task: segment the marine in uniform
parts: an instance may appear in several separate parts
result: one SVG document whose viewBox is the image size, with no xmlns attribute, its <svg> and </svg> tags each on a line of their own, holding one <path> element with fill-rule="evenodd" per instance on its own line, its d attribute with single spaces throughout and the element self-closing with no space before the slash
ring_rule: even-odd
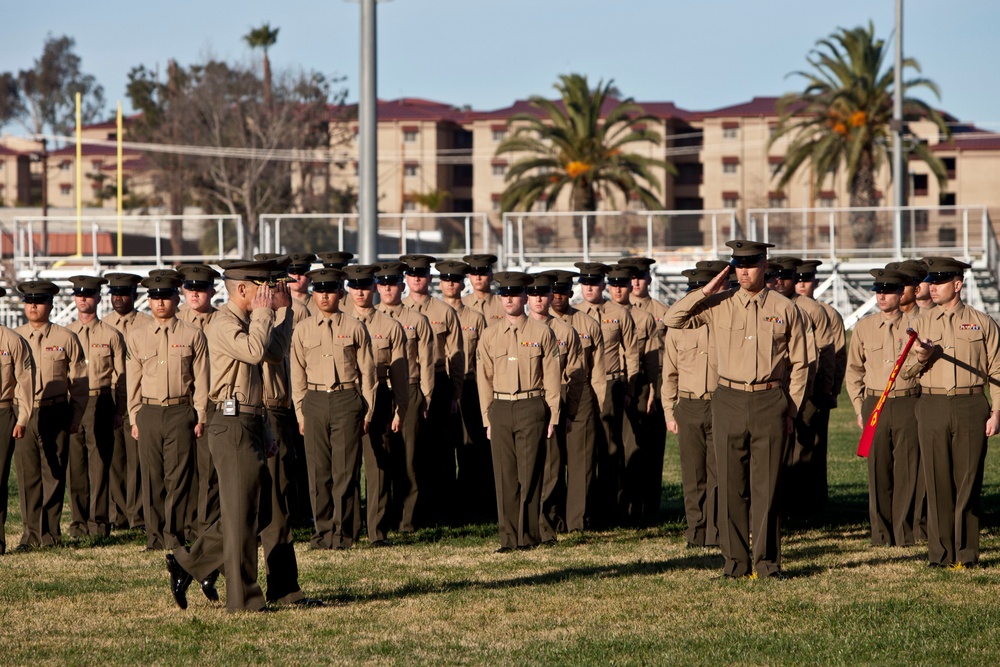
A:
<svg viewBox="0 0 1000 667">
<path fill-rule="evenodd" d="M 195 444 L 195 465 L 191 483 L 185 524 L 192 537 L 206 530 L 220 516 L 218 481 L 218 476 L 211 455 L 211 451 L 206 438 L 200 438 Z M 217 271 L 203 264 L 181 265 L 176 273 L 183 281 L 181 289 L 185 302 L 177 309 L 176 318 L 180 321 L 194 326 L 204 333 L 218 311 L 211 302 L 215 294 L 215 280 L 222 276 Z M 210 424 L 216 404 L 209 401 L 203 423 Z"/>
<path fill-rule="evenodd" d="M 526 301 L 525 287 L 533 280 L 526 273 L 502 272 L 496 276 L 507 321 L 488 327 L 479 345 L 477 379 L 483 417 L 493 454 L 498 508 L 500 543 L 499 553 L 531 548 L 540 544 L 540 500 L 545 438 L 551 438 L 560 419 L 560 372 L 557 340 L 550 327 L 523 314 Z"/>
<path fill-rule="evenodd" d="M 125 343 L 120 332 L 97 318 L 97 307 L 101 300 L 100 289 L 107 279 L 78 275 L 70 278 L 79 318 L 66 327 L 77 335 L 84 353 L 89 375 L 89 399 L 78 431 L 70 439 L 67 474 L 71 520 L 68 533 L 74 537 L 106 537 L 110 535 L 109 506 L 110 469 L 114 447 L 114 429 L 122 425 L 126 407 L 125 382 Z"/>
<path fill-rule="evenodd" d="M 370 337 L 377 381 L 370 425 L 363 439 L 363 457 L 366 486 L 366 512 L 369 543 L 373 546 L 387 546 L 391 519 L 389 511 L 391 469 L 391 455 L 393 436 L 401 431 L 409 405 L 409 370 L 406 354 L 406 336 L 399 322 L 373 308 L 376 266 L 352 265 L 344 268 L 349 295 L 354 304 L 353 316 L 364 325 Z"/>
<path fill-rule="evenodd" d="M 664 455 L 666 433 L 663 404 L 661 398 L 661 382 L 655 382 L 652 386 L 654 393 L 653 409 L 644 425 L 647 434 L 645 464 L 640 491 L 641 505 L 644 516 L 648 519 L 653 519 L 658 515 L 662 500 Z M 651 297 L 649 292 L 652 281 L 651 268 L 655 260 L 644 257 L 627 257 L 619 260 L 618 265 L 631 267 L 635 270 L 632 279 L 630 301 L 634 308 L 647 312 L 652 316 L 656 325 L 658 352 L 658 369 L 662 368 L 666 330 L 663 319 L 668 309 L 667 305 Z M 720 266 L 716 274 L 724 267 Z"/>
<path fill-rule="evenodd" d="M 780 267 L 777 277 L 776 290 L 795 304 L 803 314 L 808 345 L 814 341 L 816 363 L 814 372 L 807 383 L 805 400 L 795 419 L 795 432 L 786 449 L 786 467 L 783 483 L 783 511 L 786 517 L 801 519 L 819 518 L 825 508 L 827 496 L 826 463 L 827 453 L 820 446 L 820 431 L 828 421 L 829 403 L 835 380 L 835 363 L 834 336 L 828 314 L 817 301 L 796 292 L 796 272 L 802 260 L 796 257 L 783 256 L 774 258 L 773 262 Z"/>
<path fill-rule="evenodd" d="M 465 276 L 472 269 L 467 263 L 450 260 L 436 263 L 443 301 L 456 310 L 463 335 L 463 352 L 466 372 L 459 409 L 460 419 L 450 421 L 449 426 L 455 430 L 451 436 L 457 444 L 456 450 L 458 469 L 456 495 L 451 501 L 460 523 L 496 520 L 495 484 L 489 443 L 482 422 L 476 377 L 476 354 L 480 338 L 488 324 L 481 311 L 464 303 L 461 293 L 465 285 Z M 491 264 L 487 269 L 492 280 Z M 492 256 L 469 255 L 472 258 Z"/>
<path fill-rule="evenodd" d="M 354 257 L 353 253 L 342 251 L 326 251 L 317 253 L 317 258 L 322 264 L 324 268 L 342 270 Z M 353 302 L 346 298 L 346 292 L 342 290 L 340 310 L 347 315 L 351 315 L 353 310 Z"/>
<path fill-rule="evenodd" d="M 798 296 L 793 300 L 797 303 L 811 298 L 825 310 L 828 319 L 832 362 L 832 385 L 828 394 L 823 395 L 814 391 L 810 401 L 818 407 L 817 414 L 811 421 L 816 440 L 816 452 L 813 479 L 812 503 L 814 515 L 821 515 L 825 509 L 828 498 L 827 460 L 828 456 L 829 428 L 830 412 L 837 407 L 838 399 L 843 387 L 847 361 L 847 346 L 845 325 L 839 312 L 831 305 L 813 298 L 818 284 L 816 273 L 818 266 L 823 263 L 819 260 L 806 260 L 799 263 L 795 271 L 795 289 Z"/>
<path fill-rule="evenodd" d="M 136 529 L 144 529 L 143 500 L 138 443 L 131 435 L 132 424 L 126 410 L 122 426 L 115 429 L 114 449 L 110 473 L 110 520 L 118 528 L 130 527 Z M 135 310 L 134 304 L 142 277 L 134 274 L 117 272 L 104 275 L 108 282 L 108 291 L 113 310 L 102 320 L 118 330 L 126 341 L 131 328 L 148 325 L 153 320 L 150 316 Z"/>
<path fill-rule="evenodd" d="M 183 282 L 179 277 L 161 276 L 145 278 L 140 284 L 146 289 L 153 316 L 147 325 L 130 328 L 127 341 L 128 412 L 131 424 L 131 434 L 139 443 L 147 550 L 177 549 L 195 537 L 189 526 L 189 509 L 197 500 L 197 488 L 193 484 L 197 464 L 196 449 L 200 446 L 207 447 L 203 437 L 207 421 L 210 372 L 207 338 L 198 327 L 181 321 L 176 317 L 179 301 L 178 291 Z"/>
<path fill-rule="evenodd" d="M 920 451 L 924 466 L 928 510 L 927 530 L 929 564 L 933 566 L 962 568 L 977 565 L 979 557 L 980 506 L 987 438 L 1000 431 L 1000 392 L 992 389 L 1000 384 L 1000 337 L 997 325 L 988 315 L 966 305 L 962 300 L 963 274 L 971 265 L 948 257 L 926 257 L 931 298 L 938 308 L 923 310 L 911 323 L 920 336 L 920 345 L 915 345 L 900 375 L 904 379 L 919 378 L 921 389 L 916 411 Z M 987 382 L 991 385 L 991 400 L 985 398 L 984 389 Z"/>
<path fill-rule="evenodd" d="M 655 414 L 655 407 L 660 368 L 660 346 L 655 318 L 647 310 L 633 309 L 631 301 L 632 279 L 636 270 L 628 264 L 609 267 L 606 278 L 612 302 L 621 307 L 631 316 L 635 325 L 635 343 L 638 348 L 640 368 L 631 385 L 631 399 L 626 407 L 623 428 L 624 455 L 622 473 L 622 484 L 618 502 L 621 517 L 632 522 L 640 521 L 647 512 L 643 505 L 647 496 L 648 470 L 656 464 L 651 458 L 650 437 L 662 432 L 662 416 Z M 658 424 L 650 429 L 655 417 Z"/>
<path fill-rule="evenodd" d="M 362 436 L 368 431 L 375 405 L 376 372 L 369 333 L 361 322 L 340 312 L 339 305 L 345 274 L 339 269 L 319 269 L 308 272 L 313 284 L 313 301 L 317 313 L 294 329 L 291 352 L 291 377 L 293 402 L 305 442 L 316 529 L 309 545 L 314 549 L 348 549 L 356 541 L 360 531 L 355 509 L 362 452 Z"/>
<path fill-rule="evenodd" d="M 915 543 L 913 527 L 918 467 L 918 437 L 915 410 L 920 389 L 916 379 L 897 376 L 893 389 L 887 395 L 867 460 L 869 491 L 869 509 L 872 543 L 876 545 L 909 546 Z M 858 427 L 862 429 L 879 402 L 896 362 L 908 339 L 907 331 L 911 319 L 899 310 L 900 297 L 911 279 L 906 275 L 890 269 L 875 269 L 870 272 L 875 280 L 872 291 L 876 293 L 879 312 L 861 319 L 854 328 L 849 347 L 846 380 L 848 394 L 857 415 Z"/>
<path fill-rule="evenodd" d="M 399 257 L 406 266 L 405 273 L 409 295 L 403 299 L 403 304 L 414 309 L 428 319 L 435 338 L 434 356 L 435 372 L 434 395 L 427 408 L 427 420 L 429 424 L 444 424 L 457 417 L 465 375 L 464 341 L 459 320 L 455 310 L 429 293 L 431 279 L 430 267 L 437 259 L 427 255 L 410 254 Z M 421 514 L 428 523 L 451 522 L 453 512 L 451 504 L 457 484 L 455 457 L 456 441 L 430 429 L 423 429 L 418 438 L 418 456 L 420 460 L 417 467 L 423 507 Z"/>
<path fill-rule="evenodd" d="M 722 271 L 703 288 L 691 292 L 671 306 L 665 322 L 668 328 L 695 328 L 707 325 L 715 336 L 718 355 L 719 386 L 712 399 L 714 441 L 717 455 L 719 491 L 718 523 L 726 577 L 780 576 L 780 517 L 778 495 L 784 446 L 795 416 L 804 399 L 808 371 L 805 345 L 806 341 L 800 311 L 788 299 L 764 287 L 767 248 L 773 245 L 744 240 L 733 240 L 726 243 L 733 251 L 733 261 L 741 289 L 725 290 L 728 280 Z"/>
<path fill-rule="evenodd" d="M 406 356 L 409 373 L 409 402 L 401 430 L 390 449 L 392 472 L 390 476 L 390 515 L 402 534 L 413 533 L 418 522 L 417 509 L 420 491 L 418 473 L 418 436 L 427 416 L 427 410 L 435 386 L 435 336 L 427 318 L 416 310 L 402 304 L 403 278 L 404 263 L 399 262 L 386 262 L 378 265 L 376 279 L 380 300 L 379 311 L 400 323 L 406 337 Z"/>
<path fill-rule="evenodd" d="M 230 300 L 219 311 L 207 333 L 211 374 L 210 401 L 216 402 L 216 410 L 207 429 L 212 455 L 219 477 L 221 516 L 188 548 L 177 549 L 167 560 L 174 599 L 182 609 L 187 607 L 186 590 L 193 577 L 204 584 L 223 566 L 226 577 L 226 607 L 228 611 L 258 611 L 265 608 L 266 600 L 257 582 L 258 566 L 257 544 L 260 533 L 270 523 L 272 482 L 266 459 L 278 452 L 265 419 L 261 364 L 267 354 L 275 318 L 275 297 L 269 285 L 275 263 L 227 260 L 220 263 Z M 279 551 L 287 562 L 268 563 L 268 567 L 286 571 L 297 571 L 293 549 Z"/>
<path fill-rule="evenodd" d="M 26 281 L 18 284 L 17 289 L 23 295 L 25 315 L 28 322 L 14 330 L 28 343 L 35 365 L 35 378 L 32 408 L 24 437 L 16 444 L 14 460 L 18 484 L 23 533 L 17 550 L 23 551 L 39 546 L 50 546 L 61 542 L 60 523 L 64 499 L 69 437 L 78 431 L 88 402 L 89 380 L 85 355 L 76 335 L 68 329 L 49 322 L 54 296 L 60 289 L 50 281 Z M 30 410 L 26 404 L 18 406 L 18 410 Z"/>
<path fill-rule="evenodd" d="M 604 346 L 607 384 L 601 416 L 603 438 L 597 444 L 597 470 L 596 481 L 598 498 L 596 508 L 601 515 L 592 517 L 607 524 L 613 524 L 618 517 L 622 490 L 625 462 L 624 420 L 625 411 L 634 395 L 633 388 L 640 370 L 640 347 L 637 342 L 634 322 L 630 314 L 621 306 L 605 299 L 603 295 L 606 284 L 605 275 L 610 267 L 599 263 L 576 262 L 575 266 L 580 270 L 579 281 L 583 298 L 577 309 L 597 320 L 601 324 Z"/>
<path fill-rule="evenodd" d="M 707 325 L 696 328 L 666 330 L 661 391 L 666 429 L 678 437 L 684 507 L 687 526 L 685 536 L 688 544 L 694 546 L 717 546 L 719 542 L 718 515 L 718 484 L 715 446 L 712 425 L 712 397 L 718 387 L 718 375 L 714 333 Z M 700 289 L 709 283 L 718 273 L 705 269 L 690 269 L 681 272 L 688 280 L 688 292 Z"/>
<path fill-rule="evenodd" d="M 487 326 L 500 322 L 505 318 L 504 312 L 498 296 L 493 293 L 491 288 L 493 281 L 493 268 L 499 258 L 492 254 L 471 254 L 463 257 L 463 261 L 469 266 L 468 276 L 473 291 L 469 294 L 462 298 L 463 303 L 470 308 L 479 312 L 484 316 Z"/>
<path fill-rule="evenodd" d="M 561 418 L 556 425 L 555 432 L 546 439 L 541 487 L 540 510 L 540 537 L 543 544 L 555 544 L 558 533 L 567 532 L 566 521 L 566 445 L 567 429 L 572 432 L 572 424 L 579 409 L 581 396 L 585 391 L 589 391 L 587 373 L 578 336 L 572 326 L 551 315 L 550 311 L 553 295 L 554 278 L 550 275 L 535 274 L 527 288 L 529 318 L 545 324 L 552 330 L 556 337 L 561 374 Z"/>
<path fill-rule="evenodd" d="M 603 337 L 601 326 L 597 320 L 570 305 L 576 272 L 553 270 L 540 273 L 553 280 L 551 314 L 574 328 L 581 346 L 581 355 L 586 375 L 586 385 L 581 393 L 579 406 L 571 418 L 566 431 L 565 459 L 566 463 L 566 527 L 569 532 L 589 530 L 599 514 L 598 499 L 594 483 L 597 460 L 597 444 L 603 436 L 600 417 L 606 395 L 607 379 Z"/>
<path fill-rule="evenodd" d="M 35 372 L 33 359 L 27 343 L 23 338 L 7 327 L 0 325 L 0 556 L 6 552 L 5 529 L 8 505 L 8 488 L 10 468 L 17 441 L 24 438 L 31 413 L 25 406 L 31 405 L 35 394 Z M 0 286 L 0 298 L 6 296 L 6 290 Z"/>
</svg>

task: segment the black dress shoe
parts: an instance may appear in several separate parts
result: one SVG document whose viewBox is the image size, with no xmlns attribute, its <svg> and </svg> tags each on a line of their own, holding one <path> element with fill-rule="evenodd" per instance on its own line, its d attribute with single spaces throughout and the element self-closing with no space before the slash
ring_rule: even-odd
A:
<svg viewBox="0 0 1000 667">
<path fill-rule="evenodd" d="M 378 548 L 382 548 L 392 546 L 388 540 L 383 539 L 381 540 L 377 540 L 370 543 L 370 547 Z"/>
<path fill-rule="evenodd" d="M 200 582 L 201 589 L 206 598 L 213 602 L 219 602 L 219 594 L 216 587 L 216 583 L 219 576 L 219 570 L 214 570 L 210 575 Z"/>
<path fill-rule="evenodd" d="M 167 568 L 170 575 L 170 583 L 171 591 L 176 603 L 182 610 L 186 609 L 188 605 L 186 597 L 186 592 L 193 578 L 176 560 L 172 554 L 167 554 L 166 557 Z"/>
<path fill-rule="evenodd" d="M 313 608 L 324 607 L 325 603 L 321 599 L 303 598 L 293 602 L 292 605 L 297 607 L 308 608 Z"/>
<path fill-rule="evenodd" d="M 27 553 L 33 550 L 33 546 L 26 544 L 21 544 L 14 549 L 14 553 Z"/>
<path fill-rule="evenodd" d="M 504 554 L 512 552 L 514 550 L 510 547 L 504 546 L 499 547 L 501 548 L 496 549 L 494 553 L 500 554 Z"/>
</svg>

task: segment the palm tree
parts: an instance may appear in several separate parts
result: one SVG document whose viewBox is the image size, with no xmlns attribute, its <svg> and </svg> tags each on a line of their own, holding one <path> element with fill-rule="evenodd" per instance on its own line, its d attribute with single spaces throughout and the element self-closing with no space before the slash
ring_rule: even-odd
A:
<svg viewBox="0 0 1000 667">
<path fill-rule="evenodd" d="M 850 30 L 841 28 L 826 39 L 819 40 L 807 60 L 813 70 L 793 72 L 807 80 L 804 92 L 786 94 L 778 103 L 780 118 L 769 145 L 786 135 L 792 134 L 790 145 L 780 166 L 779 189 L 785 187 L 805 162 L 811 164 L 815 188 L 820 188 L 827 174 L 845 166 L 851 207 L 870 207 L 876 205 L 875 175 L 886 159 L 887 146 L 891 145 L 890 122 L 892 118 L 894 69 L 884 66 L 889 49 L 883 40 L 875 38 L 873 23 L 866 28 L 860 26 Z M 904 119 L 930 118 L 946 136 L 949 131 L 941 115 L 919 98 L 905 97 L 910 89 L 924 87 L 941 97 L 936 83 L 926 78 L 915 78 L 903 82 Z M 875 213 L 852 213 L 850 220 L 855 242 L 860 246 L 871 244 L 876 234 Z M 915 156 L 927 163 L 943 188 L 946 183 L 946 170 L 942 162 L 922 142 L 915 142 L 909 148 Z M 908 57 L 902 66 L 920 72 L 919 63 Z"/>
<path fill-rule="evenodd" d="M 272 90 L 271 71 L 270 63 L 268 53 L 268 49 L 276 43 L 277 38 L 280 28 L 271 29 L 269 23 L 265 23 L 257 28 L 252 28 L 248 34 L 242 37 L 252 49 L 259 48 L 263 49 L 263 67 L 264 95 L 265 103 L 269 108 L 271 105 L 271 94 Z"/>
<path fill-rule="evenodd" d="M 652 169 L 661 167 L 671 174 L 675 173 L 673 166 L 664 161 L 624 151 L 632 144 L 652 143 L 659 146 L 663 138 L 656 131 L 645 128 L 645 124 L 658 123 L 658 119 L 647 114 L 630 98 L 620 101 L 614 99 L 613 81 L 601 82 L 591 91 L 586 77 L 578 74 L 560 75 L 560 83 L 554 84 L 561 96 L 561 104 L 538 96 L 531 97 L 528 104 L 539 112 L 511 116 L 507 126 L 519 125 L 496 149 L 497 156 L 509 153 L 528 154 L 512 165 L 504 178 L 508 185 L 500 198 L 503 210 L 528 210 L 543 197 L 547 208 L 551 208 L 564 188 L 571 187 L 571 205 L 574 211 L 596 211 L 598 192 L 610 199 L 613 188 L 626 195 L 635 194 L 650 208 L 660 208 L 660 202 L 653 190 L 660 191 L 662 185 Z"/>
</svg>

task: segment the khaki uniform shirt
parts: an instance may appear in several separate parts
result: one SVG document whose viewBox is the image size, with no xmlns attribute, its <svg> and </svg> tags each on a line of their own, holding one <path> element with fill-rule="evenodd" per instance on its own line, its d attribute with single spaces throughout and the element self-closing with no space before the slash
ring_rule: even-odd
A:
<svg viewBox="0 0 1000 667">
<path fill-rule="evenodd" d="M 182 304 L 178 309 L 176 314 L 176 318 L 181 321 L 192 325 L 204 332 L 215 316 L 218 311 L 214 306 L 207 312 L 203 313 L 195 311 L 186 304 Z"/>
<path fill-rule="evenodd" d="M 573 327 L 557 318 L 549 316 L 544 322 L 555 334 L 558 347 L 562 377 L 564 415 L 570 422 L 576 418 L 582 393 L 585 389 L 588 381 L 580 339 Z"/>
<path fill-rule="evenodd" d="M 535 390 L 544 390 L 544 399 L 550 410 L 549 425 L 559 424 L 561 375 L 557 338 L 548 326 L 522 315 L 513 323 L 508 321 L 487 328 L 479 346 L 477 379 L 484 426 L 489 427 L 489 409 L 494 399 L 493 392 L 510 394 Z"/>
<path fill-rule="evenodd" d="M 459 301 L 457 306 L 452 306 L 458 316 L 462 332 L 466 373 L 467 377 L 471 375 L 474 376 L 476 371 L 476 354 L 481 336 L 488 325 L 485 316 L 479 311 Z"/>
<path fill-rule="evenodd" d="M 640 350 L 637 342 L 634 322 L 630 314 L 621 306 L 609 301 L 605 300 L 599 304 L 592 304 L 585 301 L 578 305 L 578 310 L 594 318 L 600 323 L 604 340 L 605 361 L 607 374 L 626 373 L 629 381 L 637 374 L 640 367 Z"/>
<path fill-rule="evenodd" d="M 19 335 L 7 327 L 0 325 L 0 401 L 12 401 L 18 406 L 32 406 L 35 394 L 35 370 L 33 358 L 27 342 Z M 26 426 L 33 410 L 17 408 L 17 426 Z"/>
<path fill-rule="evenodd" d="M 402 327 L 397 321 L 374 308 L 363 310 L 356 308 L 352 316 L 365 325 L 371 339 L 372 349 L 376 370 L 376 377 L 379 382 L 387 381 L 392 391 L 394 406 L 394 416 L 401 420 L 405 418 L 409 401 L 409 369 L 406 352 L 407 339 Z"/>
<path fill-rule="evenodd" d="M 982 386 L 989 383 L 993 411 L 1000 410 L 1000 337 L 997 325 L 988 315 L 960 302 L 950 311 L 940 307 L 921 311 L 910 323 L 921 339 L 931 339 L 938 348 L 927 364 L 920 364 L 915 355 L 917 343 L 913 346 L 900 374 L 904 378 L 919 378 L 920 386 L 926 389 L 946 389 Z"/>
<path fill-rule="evenodd" d="M 154 319 L 150 315 L 134 310 L 124 316 L 112 311 L 101 320 L 106 324 L 110 325 L 118 330 L 127 342 L 129 331 L 132 327 L 141 327 L 149 324 Z"/>
<path fill-rule="evenodd" d="M 302 404 L 310 384 L 330 389 L 344 384 L 357 384 L 366 405 L 365 422 L 370 422 L 373 414 L 376 383 L 376 372 L 370 336 L 364 325 L 356 319 L 340 312 L 335 312 L 328 318 L 321 312 L 306 320 L 294 329 L 292 337 L 291 364 L 292 399 L 300 424 L 304 423 Z"/>
<path fill-rule="evenodd" d="M 389 306 L 383 303 L 376 308 L 399 323 L 406 337 L 406 357 L 409 370 L 409 385 L 419 384 L 425 400 L 425 409 L 430 403 L 435 381 L 434 370 L 434 337 L 428 319 L 415 310 L 403 305 Z"/>
<path fill-rule="evenodd" d="M 826 311 L 819 302 L 809 297 L 796 294 L 790 299 L 800 310 L 811 324 L 815 339 L 817 362 L 811 395 L 832 396 L 835 379 L 835 340 L 832 324 Z M 807 336 L 809 328 L 807 324 Z"/>
<path fill-rule="evenodd" d="M 660 375 L 660 343 L 657 332 L 655 318 L 647 311 L 633 307 L 630 304 L 623 306 L 632 317 L 635 324 L 637 345 L 639 349 L 641 369 L 645 374 L 657 398 L 660 393 L 659 379 Z"/>
<path fill-rule="evenodd" d="M 276 409 L 286 409 L 291 407 L 290 376 L 289 358 L 294 317 L 293 307 L 284 307 L 275 310 L 275 320 L 261 369 L 263 385 L 262 394 L 265 407 Z"/>
<path fill-rule="evenodd" d="M 661 302 L 650 297 L 638 297 L 633 294 L 629 297 L 634 308 L 650 313 L 653 317 L 656 327 L 659 354 L 661 367 L 667 329 L 664 323 L 664 318 L 668 310 L 668 306 Z"/>
<path fill-rule="evenodd" d="M 89 377 L 85 355 L 76 335 L 67 328 L 51 323 L 47 323 L 38 329 L 34 329 L 30 324 L 24 324 L 14 331 L 26 340 L 35 363 L 34 401 L 49 399 L 59 397 L 67 397 L 72 407 L 73 414 L 70 431 L 78 427 L 89 400 Z"/>
<path fill-rule="evenodd" d="M 898 310 L 888 319 L 880 312 L 872 314 L 858 321 L 854 328 L 848 354 L 846 381 L 848 394 L 857 415 L 861 415 L 866 390 L 873 390 L 881 393 L 887 386 L 891 372 L 909 337 L 906 332 L 910 324 L 910 318 Z M 900 373 L 895 380 L 894 390 L 905 390 L 914 388 L 917 384 L 916 378 L 903 378 Z"/>
<path fill-rule="evenodd" d="M 665 422 L 676 421 L 674 413 L 675 405 L 682 393 L 692 398 L 703 399 L 716 390 L 718 383 L 717 353 L 715 347 L 715 340 L 709 327 L 704 326 L 694 329 L 668 329 L 665 341 L 661 396 L 664 410 Z"/>
<path fill-rule="evenodd" d="M 453 400 L 460 400 L 465 374 L 465 362 L 463 350 L 463 341 L 460 324 L 455 310 L 439 299 L 428 297 L 421 303 L 417 303 L 412 295 L 403 299 L 403 304 L 412 308 L 426 317 L 431 325 L 436 340 L 435 353 L 435 372 L 445 371 L 454 385 Z"/>
<path fill-rule="evenodd" d="M 501 321 L 506 317 L 500 299 L 497 295 L 491 293 L 484 299 L 479 299 L 474 291 L 472 293 L 462 298 L 463 304 L 473 310 L 477 311 L 484 316 L 487 327 L 497 323 Z"/>
<path fill-rule="evenodd" d="M 602 411 L 606 393 L 607 377 L 603 337 L 601 326 L 594 318 L 570 306 L 564 314 L 558 314 L 555 310 L 551 311 L 557 318 L 573 327 L 577 334 L 581 347 L 581 354 L 588 380 L 595 394 L 598 409 Z"/>
<path fill-rule="evenodd" d="M 104 388 L 110 388 L 115 398 L 116 414 L 123 417 L 126 412 L 127 392 L 125 377 L 125 342 L 121 333 L 115 328 L 96 318 L 86 325 L 77 320 L 69 324 L 67 328 L 76 334 L 83 349 L 88 369 L 90 393 L 93 394 Z"/>
<path fill-rule="evenodd" d="M 845 377 L 848 353 L 847 349 L 846 330 L 843 319 L 838 311 L 830 304 L 823 302 L 818 302 L 826 311 L 830 322 L 833 339 L 835 364 L 834 369 L 834 380 L 833 391 L 834 403 L 841 392 Z"/>
<path fill-rule="evenodd" d="M 206 333 L 208 341 L 211 379 L 208 399 L 218 404 L 228 399 L 235 399 L 241 407 L 263 408 L 263 384 L 261 366 L 266 354 L 275 320 L 275 311 L 265 308 L 255 308 L 248 314 L 228 301 L 218 311 Z"/>
<path fill-rule="evenodd" d="M 694 290 L 670 307 L 665 323 L 668 328 L 695 328 L 706 325 L 712 329 L 716 344 L 718 375 L 732 382 L 754 384 L 787 381 L 787 390 L 790 404 L 788 416 L 795 417 L 804 400 L 808 372 L 805 330 L 800 311 L 790 300 L 764 287 L 756 296 L 742 289 L 726 290 L 707 298 L 701 289 Z"/>
<path fill-rule="evenodd" d="M 207 338 L 203 332 L 193 325 L 180 321 L 175 317 L 163 324 L 152 318 L 147 326 L 131 328 L 126 342 L 127 402 L 130 423 L 134 424 L 143 398 L 159 401 L 189 396 L 193 397 L 193 404 L 199 423 L 206 423 L 210 376 Z"/>
<path fill-rule="evenodd" d="M 308 306 L 307 302 L 296 298 L 292 296 L 293 325 L 297 324 L 312 315 L 312 313 Z"/>
</svg>

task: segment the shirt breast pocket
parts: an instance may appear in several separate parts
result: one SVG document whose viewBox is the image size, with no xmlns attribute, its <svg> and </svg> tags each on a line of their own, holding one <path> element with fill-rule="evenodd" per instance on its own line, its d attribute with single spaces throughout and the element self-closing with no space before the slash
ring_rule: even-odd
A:
<svg viewBox="0 0 1000 667">
<path fill-rule="evenodd" d="M 312 368 L 318 373 L 322 373 L 326 355 L 322 349 L 322 345 L 320 341 L 303 342 L 303 353 L 307 368 Z"/>
<path fill-rule="evenodd" d="M 765 322 L 761 324 L 760 334 L 762 338 L 766 336 L 770 339 L 770 345 L 772 360 L 785 354 L 787 348 L 788 326 L 786 322 Z M 764 340 L 761 344 L 767 344 Z"/>
<path fill-rule="evenodd" d="M 113 368 L 112 357 L 112 350 L 108 347 L 92 347 L 89 362 L 92 367 L 92 372 L 99 377 L 111 372 Z"/>
<path fill-rule="evenodd" d="M 678 367 L 687 369 L 697 359 L 698 351 L 697 341 L 693 340 L 679 340 L 676 344 L 678 360 Z"/>
<path fill-rule="evenodd" d="M 960 360 L 978 369 L 985 352 L 985 344 L 982 330 L 961 330 L 956 332 L 956 357 Z"/>
<path fill-rule="evenodd" d="M 354 340 L 350 338 L 340 338 L 335 340 L 335 345 L 334 345 L 337 361 L 342 364 L 341 370 L 354 369 L 357 363 L 357 353 Z"/>
<path fill-rule="evenodd" d="M 523 352 L 519 356 L 519 362 L 527 372 L 521 376 L 528 379 L 528 386 L 522 385 L 519 390 L 524 391 L 535 388 L 541 388 L 543 385 L 543 351 L 541 347 L 525 347 Z"/>
<path fill-rule="evenodd" d="M 44 350 L 42 353 L 43 368 L 47 371 L 48 378 L 53 381 L 67 381 L 68 377 L 67 369 L 68 363 L 68 357 L 65 350 Z"/>
<path fill-rule="evenodd" d="M 391 361 L 391 351 L 390 340 L 385 338 L 373 339 L 372 343 L 377 366 L 382 367 L 386 367 L 390 365 Z"/>
</svg>

